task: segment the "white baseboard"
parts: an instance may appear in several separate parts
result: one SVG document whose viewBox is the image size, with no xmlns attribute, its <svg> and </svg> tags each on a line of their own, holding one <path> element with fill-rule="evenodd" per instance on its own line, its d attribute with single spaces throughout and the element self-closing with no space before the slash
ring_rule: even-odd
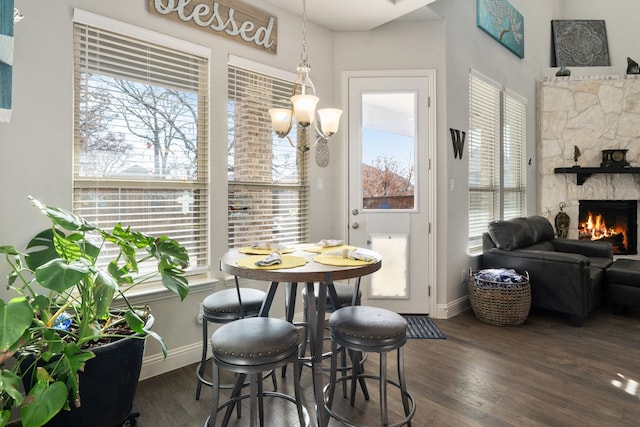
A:
<svg viewBox="0 0 640 427">
<path fill-rule="evenodd" d="M 468 295 L 462 297 L 447 304 L 436 304 L 436 312 L 433 318 L 440 319 L 448 319 L 457 315 L 471 308 L 469 300 Z"/>
<path fill-rule="evenodd" d="M 178 348 L 174 348 L 169 351 L 166 360 L 161 353 L 155 354 L 144 357 L 140 378 L 140 380 L 146 379 L 178 369 L 196 362 L 200 361 L 202 349 L 202 343 L 199 342 Z"/>
</svg>

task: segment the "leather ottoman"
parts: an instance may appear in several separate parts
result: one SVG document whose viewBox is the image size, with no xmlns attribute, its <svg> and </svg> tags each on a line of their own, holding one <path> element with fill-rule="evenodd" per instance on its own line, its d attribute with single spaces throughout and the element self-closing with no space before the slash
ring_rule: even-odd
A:
<svg viewBox="0 0 640 427">
<path fill-rule="evenodd" d="M 640 261 L 629 259 L 617 259 L 611 266 L 606 269 L 607 297 L 608 302 L 614 311 L 619 311 L 623 308 L 640 308 Z"/>
</svg>

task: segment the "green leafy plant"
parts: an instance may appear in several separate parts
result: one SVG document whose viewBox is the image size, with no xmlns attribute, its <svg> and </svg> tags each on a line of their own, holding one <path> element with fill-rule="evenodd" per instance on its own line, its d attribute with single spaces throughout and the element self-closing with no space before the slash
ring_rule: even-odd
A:
<svg viewBox="0 0 640 427">
<path fill-rule="evenodd" d="M 149 307 L 133 307 L 124 293 L 144 282 L 160 279 L 165 288 L 175 293 L 183 300 L 188 294 L 188 282 L 184 274 L 189 262 L 187 250 L 176 241 L 164 236 L 154 237 L 117 225 L 111 230 L 100 229 L 70 211 L 48 206 L 30 197 L 35 206 L 50 219 L 52 226 L 36 235 L 28 244 L 24 253 L 11 246 L 0 246 L 0 250 L 10 267 L 6 292 L 14 294 L 7 300 L 0 298 L 0 426 L 5 426 L 10 420 L 12 409 L 19 408 L 23 427 L 40 427 L 62 410 L 70 408 L 70 401 L 77 406 L 79 402 L 78 374 L 94 355 L 90 348 L 119 339 L 144 339 L 149 335 L 159 341 L 166 358 L 166 344 L 158 334 L 145 328 L 145 320 L 149 314 Z M 30 372 L 31 383 L 26 396 L 20 389 L 26 372 Z"/>
</svg>

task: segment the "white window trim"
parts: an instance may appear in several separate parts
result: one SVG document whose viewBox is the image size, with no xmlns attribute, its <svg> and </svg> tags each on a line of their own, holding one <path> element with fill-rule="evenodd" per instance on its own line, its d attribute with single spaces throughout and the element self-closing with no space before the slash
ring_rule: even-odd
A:
<svg viewBox="0 0 640 427">
<path fill-rule="evenodd" d="M 88 25 L 125 36 L 143 40 L 173 49 L 179 50 L 211 60 L 212 52 L 210 48 L 175 37 L 127 23 L 78 8 L 73 8 L 73 22 Z M 128 297 L 139 298 L 143 296 L 147 302 L 152 294 L 155 299 L 168 299 L 176 296 L 158 282 L 150 282 L 140 284 L 127 293 Z M 220 280 L 210 276 L 213 265 L 209 260 L 207 269 L 199 270 L 189 277 L 189 286 L 191 290 L 197 290 L 203 287 L 210 287 Z M 209 223 L 211 220 L 211 199 L 210 197 L 207 215 Z M 211 187 L 208 194 L 211 195 Z M 212 251 L 210 245 L 208 251 Z"/>
<path fill-rule="evenodd" d="M 163 46 L 207 58 L 211 59 L 211 49 L 207 47 L 154 31 L 143 28 L 77 8 L 74 8 L 73 22 L 81 23 L 118 33 L 123 35 L 140 39 Z"/>
<path fill-rule="evenodd" d="M 235 67 L 242 68 L 261 74 L 263 74 L 280 79 L 293 82 L 297 79 L 297 74 L 251 60 L 235 55 L 229 54 L 228 59 L 228 65 Z"/>
</svg>

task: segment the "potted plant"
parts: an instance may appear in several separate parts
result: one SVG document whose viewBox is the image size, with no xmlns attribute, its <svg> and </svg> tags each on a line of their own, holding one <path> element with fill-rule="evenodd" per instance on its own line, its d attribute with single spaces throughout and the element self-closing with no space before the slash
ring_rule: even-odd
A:
<svg viewBox="0 0 640 427">
<path fill-rule="evenodd" d="M 138 381 L 144 340 L 148 335 L 158 340 L 166 358 L 166 347 L 161 337 L 149 329 L 152 317 L 147 307 L 133 307 L 125 293 L 143 282 L 160 279 L 165 288 L 176 293 L 182 301 L 188 293 L 188 283 L 184 274 L 189 261 L 186 249 L 177 242 L 165 236 L 153 237 L 117 224 L 111 231 L 96 227 L 70 211 L 48 206 L 30 197 L 35 206 L 51 220 L 51 227 L 37 234 L 28 244 L 24 253 L 11 246 L 0 246 L 0 250 L 10 267 L 7 291 L 15 294 L 7 299 L 0 299 L 0 427 L 8 424 L 13 409 L 19 408 L 22 427 L 37 427 L 48 423 L 57 414 L 82 408 L 81 393 L 90 386 L 82 382 L 85 368 L 89 366 L 103 345 L 111 346 L 126 342 L 135 342 L 141 348 L 134 381 Z M 122 377 L 120 372 L 110 372 L 107 368 L 107 375 Z M 126 364 L 136 365 L 135 361 L 125 360 Z M 91 414 L 97 418 L 103 415 Z"/>
</svg>

